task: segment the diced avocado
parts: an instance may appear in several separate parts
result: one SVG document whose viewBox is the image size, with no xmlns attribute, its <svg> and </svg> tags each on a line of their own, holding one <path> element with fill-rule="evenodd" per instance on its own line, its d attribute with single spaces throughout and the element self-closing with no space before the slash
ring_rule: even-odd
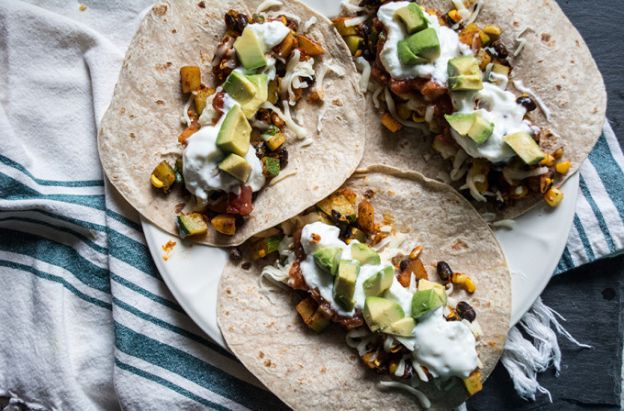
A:
<svg viewBox="0 0 624 411">
<path fill-rule="evenodd" d="M 335 217 L 341 221 L 347 221 L 354 222 L 357 216 L 357 209 L 355 205 L 355 198 L 348 197 L 339 191 L 334 193 L 317 204 L 317 207 L 326 214 L 331 217 Z"/>
<path fill-rule="evenodd" d="M 363 265 L 366 264 L 376 265 L 380 264 L 380 257 L 378 253 L 377 253 L 365 244 L 359 243 L 355 243 L 351 245 L 351 254 L 353 258 Z"/>
<path fill-rule="evenodd" d="M 411 3 L 406 6 L 399 9 L 395 12 L 395 16 L 398 16 L 405 26 L 409 34 L 428 28 L 428 21 L 425 16 L 423 11 L 416 3 Z"/>
<path fill-rule="evenodd" d="M 245 157 L 250 147 L 250 141 L 251 127 L 244 115 L 240 105 L 234 105 L 227 113 L 225 118 L 218 133 L 216 141 L 217 147 L 223 151 L 232 153 Z"/>
<path fill-rule="evenodd" d="M 316 265 L 318 267 L 325 272 L 334 276 L 337 274 L 340 261 L 342 253 L 342 249 L 339 247 L 322 247 L 313 252 L 313 258 Z"/>
<path fill-rule="evenodd" d="M 467 134 L 468 138 L 469 137 L 478 144 L 483 144 L 489 139 L 493 132 L 494 128 L 494 123 L 490 122 L 486 120 L 477 112 L 476 118 Z"/>
<path fill-rule="evenodd" d="M 454 77 L 449 77 L 448 82 L 449 88 L 453 91 L 481 90 L 483 87 L 482 81 L 482 77 L 479 73 L 478 75 L 462 75 Z"/>
<path fill-rule="evenodd" d="M 241 71 L 235 70 L 230 73 L 223 85 L 223 90 L 242 105 L 251 100 L 256 94 L 257 90 L 255 85 Z"/>
<path fill-rule="evenodd" d="M 341 307 L 348 311 L 353 309 L 355 302 L 353 298 L 355 291 L 355 287 L 358 274 L 359 274 L 360 266 L 359 262 L 354 260 L 341 260 L 339 264 L 339 269 L 334 281 L 333 292 L 333 298 Z"/>
<path fill-rule="evenodd" d="M 544 153 L 529 133 L 525 132 L 517 132 L 512 134 L 504 136 L 503 139 L 525 163 L 529 165 L 533 165 L 544 159 L 545 155 Z"/>
<path fill-rule="evenodd" d="M 418 291 L 423 291 L 427 290 L 432 289 L 436 292 L 446 305 L 447 300 L 447 296 L 445 288 L 442 284 L 434 282 L 424 279 L 420 279 L 418 282 Z"/>
<path fill-rule="evenodd" d="M 366 296 L 378 296 L 384 293 L 392 284 L 394 276 L 394 267 L 388 266 L 378 272 L 374 275 L 368 278 L 363 282 L 363 286 L 364 292 Z"/>
<path fill-rule="evenodd" d="M 226 158 L 219 163 L 218 167 L 221 171 L 225 172 L 243 183 L 247 182 L 248 178 L 251 173 L 251 166 L 246 159 L 234 153 L 230 153 Z"/>
<path fill-rule="evenodd" d="M 350 230 L 348 235 L 348 239 L 351 239 L 356 240 L 360 242 L 366 242 L 367 236 L 365 232 L 360 229 L 356 227 L 350 227 Z"/>
<path fill-rule="evenodd" d="M 420 318 L 427 313 L 440 307 L 445 304 L 443 300 L 437 292 L 433 289 L 426 290 L 418 291 L 412 296 L 412 317 L 416 319 Z"/>
<path fill-rule="evenodd" d="M 414 318 L 410 317 L 405 317 L 393 323 L 388 327 L 383 329 L 383 332 L 389 334 L 405 337 L 409 337 L 412 336 L 412 332 L 415 326 L 415 322 Z"/>
<path fill-rule="evenodd" d="M 400 63 L 407 66 L 411 66 L 419 64 L 424 64 L 429 63 L 427 59 L 420 57 L 414 54 L 411 50 L 406 40 L 402 40 L 398 42 L 397 49 Z"/>
<path fill-rule="evenodd" d="M 268 76 L 265 74 L 256 74 L 247 76 L 247 79 L 255 86 L 256 90 L 255 95 L 251 99 L 244 103 L 242 103 L 242 108 L 245 115 L 248 119 L 252 119 L 262 104 L 267 101 L 268 97 Z"/>
<path fill-rule="evenodd" d="M 179 214 L 177 217 L 177 223 L 180 237 L 184 239 L 190 236 L 194 236 L 201 235 L 206 233 L 208 229 L 208 226 L 201 213 L 190 213 L 188 214 Z"/>
<path fill-rule="evenodd" d="M 428 28 L 411 35 L 407 40 L 407 43 L 412 53 L 420 57 L 425 58 L 431 61 L 439 57 L 440 53 L 440 45 L 438 37 L 434 29 Z"/>
<path fill-rule="evenodd" d="M 251 70 L 265 66 L 267 62 L 264 54 L 265 52 L 265 48 L 263 44 L 252 29 L 248 25 L 243 31 L 243 33 L 238 37 L 234 43 L 234 47 L 236 51 L 239 60 L 245 69 Z"/>
<path fill-rule="evenodd" d="M 469 377 L 463 379 L 464 385 L 469 396 L 472 396 L 478 392 L 482 390 L 481 374 L 479 370 L 477 369 L 470 374 Z"/>
<path fill-rule="evenodd" d="M 267 156 L 262 158 L 263 167 L 266 175 L 269 177 L 275 177 L 280 174 L 281 168 L 279 159 Z"/>
<path fill-rule="evenodd" d="M 470 55 L 466 55 L 453 58 L 449 60 L 447 68 L 449 77 L 454 77 L 464 75 L 480 75 L 481 73 L 478 60 L 474 56 Z"/>
<path fill-rule="evenodd" d="M 452 128 L 459 134 L 463 136 L 466 135 L 471 128 L 477 116 L 476 112 L 472 112 L 468 113 L 455 113 L 448 115 L 444 116 L 447 121 Z"/>
<path fill-rule="evenodd" d="M 360 36 L 348 36 L 344 38 L 344 39 L 352 55 L 355 55 L 358 50 L 360 47 L 364 42 L 364 38 Z"/>
<path fill-rule="evenodd" d="M 395 301 L 380 297 L 374 296 L 368 296 L 365 301 L 364 307 L 362 312 L 365 320 L 370 330 L 375 331 L 387 328 L 388 327 L 397 321 L 405 317 L 405 313 L 399 304 Z"/>
</svg>

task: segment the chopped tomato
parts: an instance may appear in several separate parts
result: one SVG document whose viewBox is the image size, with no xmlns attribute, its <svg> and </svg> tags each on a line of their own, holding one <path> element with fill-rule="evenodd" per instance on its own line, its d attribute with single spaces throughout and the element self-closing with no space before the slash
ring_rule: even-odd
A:
<svg viewBox="0 0 624 411">
<path fill-rule="evenodd" d="M 419 79 L 402 80 L 390 79 L 390 89 L 394 94 L 399 95 L 405 94 L 414 91 L 419 91 L 427 81 L 426 79 Z"/>
<path fill-rule="evenodd" d="M 432 80 L 430 80 L 422 86 L 420 90 L 424 97 L 429 101 L 433 101 L 437 99 L 447 93 L 448 89 L 442 85 L 439 84 Z"/>
<path fill-rule="evenodd" d="M 237 214 L 243 216 L 249 215 L 253 211 L 252 198 L 252 190 L 250 186 L 242 186 L 241 189 L 240 194 L 237 195 L 233 193 L 229 193 L 229 201 L 227 207 L 226 212 L 230 214 Z"/>
<path fill-rule="evenodd" d="M 214 109 L 218 114 L 218 117 L 215 119 L 213 119 L 213 123 L 217 123 L 221 115 L 223 114 L 224 100 L 225 93 L 224 92 L 220 92 L 215 95 L 215 96 L 213 100 L 212 105 Z"/>
</svg>

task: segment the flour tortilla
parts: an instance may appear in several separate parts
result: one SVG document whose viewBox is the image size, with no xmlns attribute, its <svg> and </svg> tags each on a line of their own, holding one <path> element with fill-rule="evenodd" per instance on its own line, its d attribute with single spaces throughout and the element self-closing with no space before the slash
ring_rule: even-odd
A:
<svg viewBox="0 0 624 411">
<path fill-rule="evenodd" d="M 176 206 L 190 200 L 185 190 L 175 189 L 166 196 L 150 187 L 149 178 L 154 167 L 164 159 L 171 162 L 183 151 L 176 138 L 182 130 L 180 119 L 186 99 L 180 94 L 179 71 L 180 66 L 196 64 L 201 67 L 203 80 L 208 78 L 214 52 L 225 31 L 224 15 L 230 8 L 252 14 L 256 9 L 248 2 L 229 0 L 205 0 L 201 1 L 173 1 L 155 5 L 146 16 L 128 49 L 111 104 L 103 119 L 98 138 L 101 161 L 107 176 L 123 197 L 147 219 L 172 234 L 178 234 L 175 224 Z M 272 8 L 270 14 L 286 13 L 300 18 L 302 24 L 314 16 L 317 20 L 308 33 L 322 44 L 326 52 L 316 69 L 330 61 L 346 73 L 341 77 L 329 71 L 324 82 L 326 97 L 323 107 L 301 100 L 293 115 L 307 130 L 311 145 L 303 147 L 289 133 L 289 163 L 283 174 L 297 172 L 272 186 L 263 187 L 254 204 L 254 211 L 233 237 L 221 235 L 212 230 L 197 242 L 213 245 L 237 245 L 254 234 L 295 215 L 337 189 L 353 172 L 361 159 L 364 147 L 364 126 L 361 120 L 365 102 L 358 88 L 356 71 L 346 46 L 328 20 L 295 0 L 278 9 Z M 317 132 L 317 120 L 322 113 L 322 132 Z"/>
<path fill-rule="evenodd" d="M 554 0 L 523 1 L 519 0 L 499 0 L 494 1 L 483 1 L 483 7 L 476 22 L 480 25 L 497 24 L 503 31 L 502 40 L 512 54 L 517 45 L 516 38 L 524 29 L 529 29 L 522 37 L 527 41 L 523 51 L 513 62 L 512 79 L 520 80 L 541 98 L 552 114 L 552 121 L 548 122 L 539 107 L 528 116 L 536 125 L 553 130 L 560 138 L 554 138 L 541 142 L 544 149 L 550 149 L 564 145 L 566 158 L 573 163 L 568 174 L 558 182 L 561 183 L 575 172 L 586 158 L 600 135 L 605 121 L 606 93 L 602 77 L 585 42 Z M 416 130 L 405 128 L 397 134 L 389 133 L 380 123 L 379 116 L 369 95 L 367 117 L 367 143 L 362 165 L 385 164 L 417 171 L 431 178 L 450 183 L 449 173 L 452 167 L 451 161 L 445 161 L 431 148 L 432 136 L 424 136 Z M 497 213 L 499 218 L 515 218 L 544 200 L 540 194 L 532 194 L 503 210 L 489 210 Z M 448 0 L 428 0 L 417 2 L 440 10 L 448 10 L 451 4 Z M 509 89 L 516 94 L 520 95 L 510 82 Z M 486 211 L 484 205 L 475 202 L 481 211 Z M 463 178 L 455 188 L 464 184 Z"/>
<path fill-rule="evenodd" d="M 415 397 L 396 390 L 382 392 L 375 386 L 380 377 L 362 364 L 354 351 L 345 344 L 345 331 L 334 325 L 319 335 L 308 329 L 295 312 L 295 293 L 278 289 L 262 293 L 258 283 L 261 264 L 246 270 L 228 261 L 219 286 L 218 319 L 221 330 L 229 347 L 244 365 L 284 402 L 295 410 L 314 409 L 403 409 L 420 407 Z M 477 290 L 471 297 L 461 290 L 462 298 L 474 307 L 484 334 L 478 346 L 484 377 L 490 374 L 501 354 L 509 325 L 511 303 L 510 274 L 502 251 L 489 227 L 468 202 L 448 186 L 413 173 L 382 166 L 373 166 L 348 180 L 345 185 L 353 189 L 360 200 L 365 190 L 372 189 L 376 193 L 372 200 L 378 218 L 387 213 L 392 216 L 399 231 L 408 233 L 424 247 L 422 258 L 426 266 L 434 265 L 439 260 L 447 261 L 453 269 L 470 275 L 476 282 Z M 465 401 L 466 394 L 461 383 L 445 394 L 426 389 L 435 409 L 448 409 Z"/>
</svg>

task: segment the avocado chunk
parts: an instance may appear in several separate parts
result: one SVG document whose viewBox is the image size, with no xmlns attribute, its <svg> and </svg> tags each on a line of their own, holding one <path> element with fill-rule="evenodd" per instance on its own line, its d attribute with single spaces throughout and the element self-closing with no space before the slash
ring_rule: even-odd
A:
<svg viewBox="0 0 624 411">
<path fill-rule="evenodd" d="M 447 121 L 452 128 L 460 135 L 465 136 L 471 128 L 478 113 L 474 112 L 468 113 L 455 113 L 448 115 L 444 116 Z"/>
<path fill-rule="evenodd" d="M 544 159 L 545 155 L 539 146 L 528 132 L 521 131 L 523 132 L 518 132 L 504 136 L 503 139 L 524 162 L 529 165 L 533 165 Z"/>
<path fill-rule="evenodd" d="M 366 296 L 378 296 L 384 293 L 392 284 L 394 276 L 394 269 L 392 266 L 388 266 L 378 272 L 374 275 L 368 278 L 363 282 L 363 286 L 364 292 Z"/>
<path fill-rule="evenodd" d="M 337 275 L 340 260 L 342 253 L 342 249 L 339 247 L 322 247 L 313 252 L 313 259 L 317 267 L 329 274 L 333 276 Z"/>
<path fill-rule="evenodd" d="M 366 264 L 376 265 L 380 264 L 380 257 L 378 253 L 377 253 L 365 244 L 359 243 L 355 243 L 351 245 L 351 254 L 353 258 L 363 265 Z"/>
<path fill-rule="evenodd" d="M 339 264 L 339 269 L 334 281 L 333 292 L 333 298 L 341 307 L 348 311 L 352 310 L 355 304 L 355 302 L 353 298 L 355 293 L 355 287 L 358 274 L 359 274 L 360 266 L 359 262 L 354 260 L 341 260 Z"/>
<path fill-rule="evenodd" d="M 246 159 L 234 153 L 230 153 L 226 158 L 219 163 L 218 167 L 221 171 L 225 172 L 243 183 L 247 182 L 248 178 L 251 173 L 251 166 Z"/>
<path fill-rule="evenodd" d="M 352 55 L 355 55 L 356 53 L 364 43 L 364 38 L 360 36 L 354 35 L 352 36 L 348 36 L 344 38 L 345 41 Z"/>
<path fill-rule="evenodd" d="M 269 237 L 263 238 L 259 240 L 252 244 L 251 249 L 250 255 L 252 260 L 257 260 L 265 257 L 270 254 L 279 251 L 279 246 L 283 238 L 283 235 L 275 235 Z"/>
<path fill-rule="evenodd" d="M 418 291 L 412 296 L 412 317 L 417 319 L 430 312 L 444 305 L 445 303 L 438 293 L 433 289 L 426 290 Z"/>
<path fill-rule="evenodd" d="M 397 321 L 405 317 L 405 313 L 401 307 L 397 302 L 385 298 L 374 296 L 370 296 L 366 298 L 363 310 L 363 316 L 370 330 L 373 331 L 382 330 L 390 326 Z"/>
<path fill-rule="evenodd" d="M 406 40 L 402 40 L 398 42 L 397 47 L 398 55 L 400 63 L 407 66 L 411 66 L 419 64 L 424 64 L 429 63 L 427 59 L 417 56 L 412 52 Z"/>
<path fill-rule="evenodd" d="M 440 43 L 437 34 L 433 28 L 428 28 L 411 35 L 406 41 L 413 54 L 420 57 L 428 59 L 430 61 L 434 60 L 440 56 Z"/>
<path fill-rule="evenodd" d="M 242 72 L 235 70 L 227 77 L 223 85 L 224 91 L 240 103 L 244 104 L 252 99 L 256 94 L 257 90 L 255 85 Z"/>
<path fill-rule="evenodd" d="M 201 235 L 206 233 L 208 229 L 208 226 L 201 213 L 191 213 L 187 214 L 179 214 L 177 217 L 177 222 L 179 234 L 182 239 L 186 238 L 190 236 L 196 236 Z"/>
<path fill-rule="evenodd" d="M 493 132 L 494 128 L 494 123 L 490 122 L 486 120 L 477 112 L 476 118 L 467 134 L 468 138 L 469 137 L 479 145 L 485 143 L 489 139 Z"/>
<path fill-rule="evenodd" d="M 428 21 L 425 16 L 423 11 L 416 3 L 411 3 L 406 6 L 399 9 L 395 12 L 395 16 L 399 17 L 405 26 L 408 33 L 411 34 L 424 29 L 428 28 Z"/>
<path fill-rule="evenodd" d="M 445 288 L 442 284 L 434 282 L 424 279 L 420 279 L 418 282 L 418 291 L 423 291 L 427 290 L 432 289 L 436 292 L 446 305 L 447 300 L 447 296 Z"/>
<path fill-rule="evenodd" d="M 265 66 L 267 62 L 265 55 L 265 48 L 263 44 L 252 29 L 247 26 L 233 44 L 239 60 L 245 69 L 251 70 Z"/>
<path fill-rule="evenodd" d="M 454 77 L 449 77 L 448 82 L 449 88 L 453 91 L 459 91 L 480 90 L 483 88 L 482 77 L 480 73 L 476 75 L 462 75 Z"/>
<path fill-rule="evenodd" d="M 254 96 L 249 100 L 243 103 L 241 102 L 243 111 L 245 115 L 248 119 L 252 119 L 262 104 L 267 101 L 268 97 L 268 76 L 265 74 L 256 74 L 247 76 L 247 78 L 255 87 L 256 92 Z"/>
<path fill-rule="evenodd" d="M 415 326 L 415 322 L 414 318 L 410 317 L 405 317 L 393 323 L 388 327 L 383 329 L 383 332 L 389 334 L 405 337 L 410 337 Z"/>
<path fill-rule="evenodd" d="M 481 73 L 478 60 L 473 55 L 469 55 L 465 56 L 461 56 L 453 58 L 449 60 L 447 68 L 449 77 L 453 77 L 465 75 L 480 75 Z"/>
<path fill-rule="evenodd" d="M 241 109 L 240 105 L 236 104 L 226 114 L 217 136 L 216 143 L 217 147 L 223 151 L 233 153 L 245 157 L 250 147 L 250 140 L 251 128 Z"/>
</svg>

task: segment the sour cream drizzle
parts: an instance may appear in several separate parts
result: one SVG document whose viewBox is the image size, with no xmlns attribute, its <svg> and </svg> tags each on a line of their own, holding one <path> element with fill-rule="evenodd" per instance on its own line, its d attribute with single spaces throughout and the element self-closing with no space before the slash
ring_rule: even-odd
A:
<svg viewBox="0 0 624 411">
<path fill-rule="evenodd" d="M 386 40 L 380 55 L 381 62 L 390 75 L 396 79 L 409 79 L 419 77 L 431 78 L 440 84 L 445 85 L 448 79 L 447 64 L 450 59 L 461 54 L 472 54 L 470 48 L 459 41 L 458 35 L 454 30 L 440 25 L 437 17 L 424 13 L 429 22 L 429 27 L 434 29 L 439 38 L 441 54 L 433 63 L 411 66 L 405 66 L 400 63 L 398 56 L 398 42 L 408 36 L 403 24 L 393 16 L 397 10 L 409 4 L 406 0 L 401 2 L 391 2 L 384 5 L 379 8 L 377 15 L 386 28 Z"/>
<path fill-rule="evenodd" d="M 280 21 L 272 21 L 270 22 L 249 24 L 248 26 L 264 44 L 267 50 L 272 48 L 281 43 L 291 30 Z"/>
<path fill-rule="evenodd" d="M 226 173 L 219 170 L 218 165 L 226 156 L 216 145 L 216 141 L 219 131 L 228 112 L 237 102 L 225 93 L 224 101 L 223 114 L 216 125 L 205 125 L 187 140 L 187 145 L 183 153 L 183 172 L 185 184 L 188 191 L 200 199 L 206 201 L 210 192 L 218 190 L 235 193 L 240 192 L 240 185 L 249 185 L 253 192 L 258 191 L 264 186 L 265 180 L 262 170 L 262 164 L 256 155 L 255 148 L 251 145 L 245 157 L 252 169 L 247 182 L 243 183 Z"/>
<path fill-rule="evenodd" d="M 418 321 L 410 337 L 395 337 L 398 341 L 411 351 L 413 360 L 425 366 L 434 377 L 447 378 L 453 376 L 465 378 L 478 366 L 475 338 L 470 328 L 465 323 L 457 321 L 449 322 L 443 317 L 443 307 L 433 311 Z M 299 264 L 304 278 L 310 288 L 317 288 L 322 296 L 339 315 L 354 316 L 355 309 L 349 312 L 345 311 L 334 301 L 332 293 L 333 277 L 317 268 L 311 254 L 320 247 L 331 246 L 343 248 L 342 259 L 351 259 L 350 246 L 339 239 L 339 228 L 319 221 L 303 226 L 301 237 L 301 243 L 307 257 Z M 362 265 L 356 282 L 355 307 L 362 309 L 365 299 L 362 282 L 390 264 L 389 259 L 396 250 L 393 246 L 407 245 L 405 241 L 398 239 L 380 253 L 381 265 Z M 391 287 L 383 296 L 392 299 L 399 303 L 407 316 L 411 315 L 411 299 L 416 290 L 414 278 L 409 287 L 403 287 L 395 277 Z M 314 233 L 317 241 L 311 238 Z"/>
</svg>

